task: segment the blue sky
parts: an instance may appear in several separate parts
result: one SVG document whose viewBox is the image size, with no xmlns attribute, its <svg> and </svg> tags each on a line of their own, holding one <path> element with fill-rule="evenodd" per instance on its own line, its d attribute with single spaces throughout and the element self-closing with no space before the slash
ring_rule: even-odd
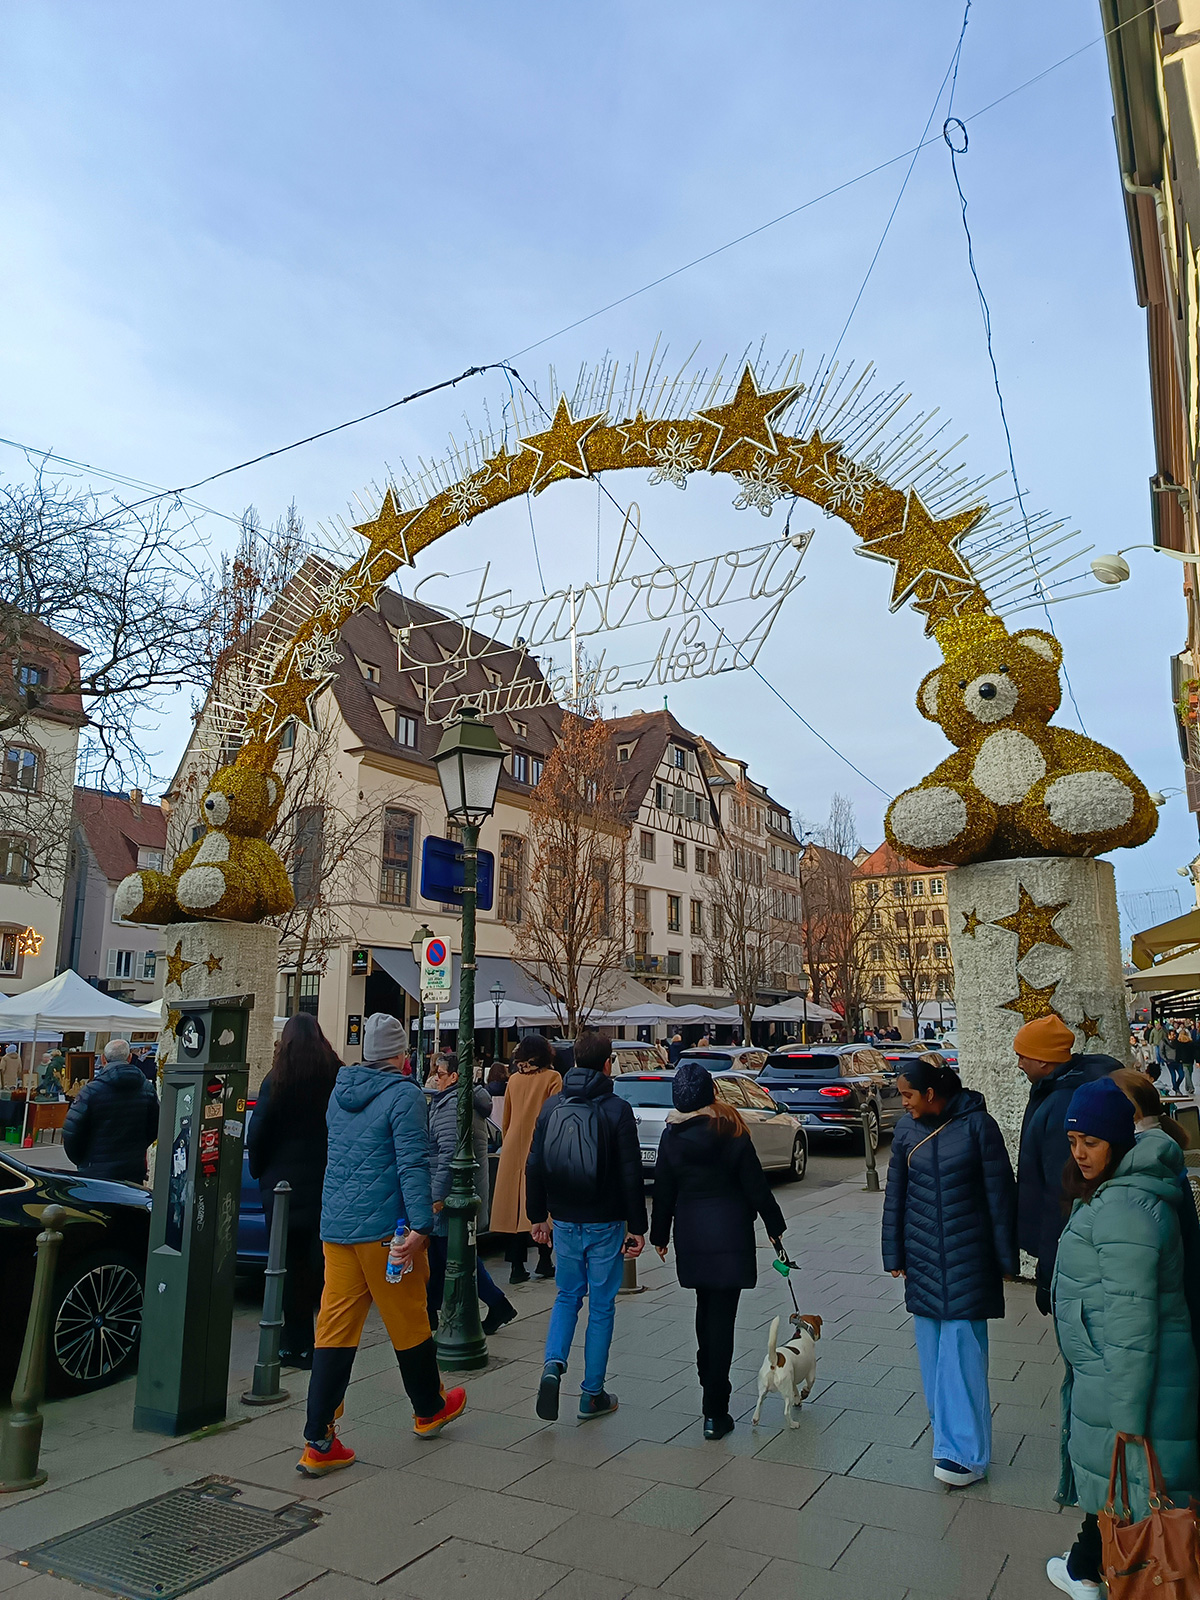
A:
<svg viewBox="0 0 1200 1600">
<path fill-rule="evenodd" d="M 198 8 L 44 2 L 0 18 L 8 81 L 3 107 L 5 245 L 2 434 L 163 485 L 191 480 L 478 363 L 510 355 L 694 257 L 913 146 L 925 124 L 961 27 L 961 6 L 933 0 L 866 0 L 851 10 L 808 3 L 570 5 L 225 3 Z M 1134 300 L 1103 49 L 1098 44 L 970 123 L 971 150 L 960 162 L 1019 469 L 1030 503 L 1070 518 L 1101 551 L 1147 540 L 1151 443 L 1143 316 Z M 837 340 L 901 184 L 904 161 L 517 359 L 531 381 L 664 342 L 708 365 L 752 342 L 818 356 Z M 936 653 L 912 612 L 887 616 L 888 569 L 855 557 L 845 528 L 796 513 L 818 530 L 801 585 L 759 664 L 824 735 L 888 793 L 915 781 L 948 751 L 911 702 Z M 947 154 L 940 142 L 922 153 L 841 350 L 950 418 L 976 471 L 1000 473 L 1007 460 Z M 1153 788 L 1182 782 L 1169 705 L 1168 656 L 1185 635 L 1177 568 L 1145 551 L 1123 591 L 1055 609 L 1087 731 L 1120 750 Z M 495 374 L 213 485 L 201 498 L 234 515 L 252 501 L 269 522 L 294 498 L 312 528 L 402 459 L 434 458 L 509 392 Z M 819 819 L 834 788 L 854 796 L 864 841 L 878 842 L 884 801 L 744 673 L 671 691 L 671 710 L 736 754 L 805 820 Z M 954 106 L 965 117 L 1099 36 L 1093 0 L 974 0 Z M 775 535 L 780 520 L 732 510 L 728 480 L 652 489 L 625 473 L 612 492 L 639 500 L 645 529 L 673 559 Z M 421 570 L 465 571 L 489 559 L 519 595 L 539 588 L 526 517 L 495 514 L 442 542 Z M 534 503 L 547 582 L 584 578 L 594 565 L 596 491 L 560 485 Z M 1175 867 L 1195 853 L 1195 822 L 1174 798 L 1151 845 L 1115 856 L 1122 888 L 1176 887 Z M 154 735 L 167 773 L 187 731 L 182 697 Z M 611 552 L 617 517 L 604 512 L 600 536 Z M 217 547 L 231 530 L 214 518 L 207 529 Z"/>
</svg>

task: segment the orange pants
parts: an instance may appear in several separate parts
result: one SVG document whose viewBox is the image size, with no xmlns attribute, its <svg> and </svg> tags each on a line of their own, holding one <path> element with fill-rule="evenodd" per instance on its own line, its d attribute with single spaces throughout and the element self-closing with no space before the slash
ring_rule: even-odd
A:
<svg viewBox="0 0 1200 1600">
<path fill-rule="evenodd" d="M 388 1282 L 385 1275 L 390 1241 L 351 1244 L 324 1243 L 325 1279 L 315 1336 L 315 1346 L 327 1348 L 357 1348 L 371 1303 L 375 1303 L 395 1350 L 409 1350 L 431 1339 L 426 1290 L 430 1270 L 424 1251 L 416 1258 L 412 1270 L 397 1283 Z"/>
</svg>

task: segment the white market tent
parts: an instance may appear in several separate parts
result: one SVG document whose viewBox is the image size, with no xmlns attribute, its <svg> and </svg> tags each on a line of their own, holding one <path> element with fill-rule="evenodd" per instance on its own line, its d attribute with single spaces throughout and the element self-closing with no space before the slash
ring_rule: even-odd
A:
<svg viewBox="0 0 1200 1600">
<path fill-rule="evenodd" d="M 104 994 L 69 969 L 36 988 L 0 1001 L 0 1040 L 7 1038 L 4 1027 L 35 1030 L 52 1027 L 58 1031 L 111 1031 L 125 1027 L 146 1032 L 156 1024 L 147 1007 L 132 1005 Z"/>
</svg>

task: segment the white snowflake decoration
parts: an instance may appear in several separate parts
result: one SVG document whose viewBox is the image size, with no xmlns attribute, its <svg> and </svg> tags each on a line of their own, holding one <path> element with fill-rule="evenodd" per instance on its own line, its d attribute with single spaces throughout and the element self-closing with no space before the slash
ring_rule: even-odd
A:
<svg viewBox="0 0 1200 1600">
<path fill-rule="evenodd" d="M 346 573 L 342 573 L 330 583 L 314 590 L 313 599 L 314 613 L 327 616 L 336 626 L 360 609 L 361 597 L 356 586 Z"/>
<path fill-rule="evenodd" d="M 475 512 L 486 504 L 486 497 L 481 491 L 481 485 L 485 480 L 482 474 L 475 474 L 455 484 L 447 491 L 448 509 L 452 511 L 462 523 L 470 523 Z"/>
<path fill-rule="evenodd" d="M 732 474 L 742 487 L 734 502 L 735 509 L 758 509 L 763 516 L 771 516 L 775 502 L 784 496 L 788 491 L 782 480 L 781 463 L 770 459 L 765 452 L 760 450 L 756 454 L 752 468 Z"/>
<path fill-rule="evenodd" d="M 653 457 L 656 464 L 648 479 L 651 485 L 670 482 L 681 489 L 686 489 L 687 474 L 701 469 L 704 463 L 696 449 L 703 435 L 699 432 L 684 436 L 679 429 L 671 428 L 665 443 L 653 451 Z"/>
<path fill-rule="evenodd" d="M 336 635 L 317 628 L 310 637 L 298 644 L 296 652 L 298 664 L 305 677 L 310 679 L 322 677 L 331 672 L 336 664 L 343 659 L 337 648 Z"/>
<path fill-rule="evenodd" d="M 858 513 L 864 509 L 866 495 L 878 481 L 869 468 L 843 458 L 831 472 L 823 466 L 817 472 L 816 487 L 823 496 L 826 510 L 835 511 L 843 506 Z"/>
</svg>

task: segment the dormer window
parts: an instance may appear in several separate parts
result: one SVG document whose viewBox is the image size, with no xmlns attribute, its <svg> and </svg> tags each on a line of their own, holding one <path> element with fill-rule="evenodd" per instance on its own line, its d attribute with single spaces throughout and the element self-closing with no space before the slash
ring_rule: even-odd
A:
<svg viewBox="0 0 1200 1600">
<path fill-rule="evenodd" d="M 380 668 L 374 664 L 362 662 L 360 665 L 363 677 L 369 682 L 378 684 L 380 681 Z"/>
<path fill-rule="evenodd" d="M 617 761 L 622 762 L 630 760 L 634 746 L 630 743 L 618 744 L 617 753 Z"/>
<path fill-rule="evenodd" d="M 397 743 L 410 748 L 416 748 L 418 741 L 418 726 L 416 718 L 397 709 L 395 720 L 395 738 Z"/>
<path fill-rule="evenodd" d="M 528 738 L 528 726 L 525 722 L 510 716 L 509 720 L 517 736 L 521 738 Z"/>
</svg>

